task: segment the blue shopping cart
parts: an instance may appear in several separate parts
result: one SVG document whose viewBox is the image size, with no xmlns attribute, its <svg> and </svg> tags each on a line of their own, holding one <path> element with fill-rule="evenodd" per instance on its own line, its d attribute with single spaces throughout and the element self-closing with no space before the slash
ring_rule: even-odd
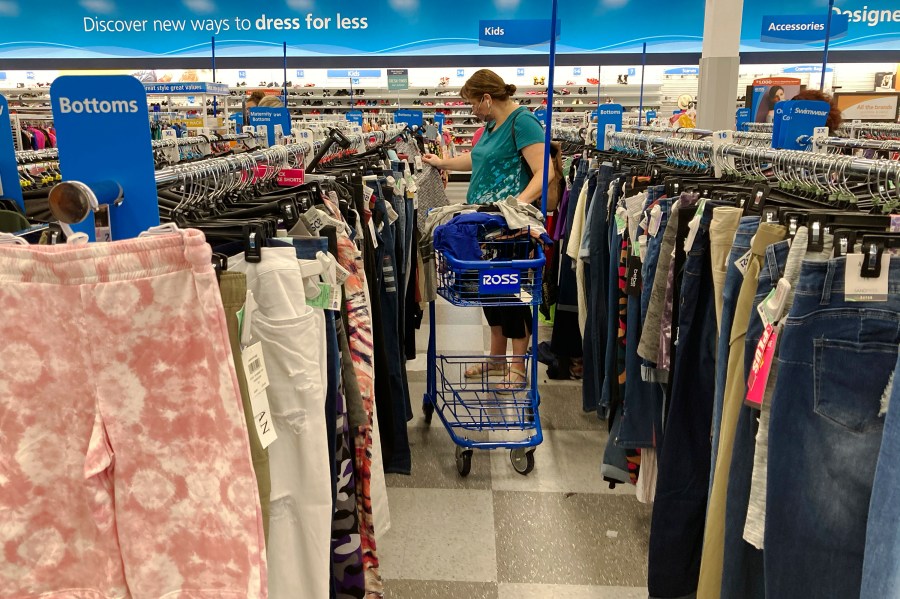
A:
<svg viewBox="0 0 900 599">
<path fill-rule="evenodd" d="M 530 306 L 532 314 L 532 348 L 525 356 L 437 355 L 435 302 L 430 303 L 430 335 L 428 349 L 427 388 L 424 400 L 425 419 L 430 425 L 434 412 L 438 415 L 456 446 L 456 466 L 461 477 L 470 474 L 473 449 L 509 449 L 512 466 L 519 474 L 526 475 L 535 468 L 534 451 L 543 439 L 539 415 L 540 399 L 537 384 L 538 307 L 542 300 L 542 274 L 545 258 L 541 245 L 526 236 L 480 243 L 482 260 L 458 260 L 448 253 L 436 250 L 437 293 L 455 306 L 508 308 Z M 490 365 L 507 364 L 509 360 L 524 360 L 526 380 L 519 385 L 491 380 Z M 481 372 L 475 377 L 467 377 L 465 372 L 474 366 Z"/>
</svg>

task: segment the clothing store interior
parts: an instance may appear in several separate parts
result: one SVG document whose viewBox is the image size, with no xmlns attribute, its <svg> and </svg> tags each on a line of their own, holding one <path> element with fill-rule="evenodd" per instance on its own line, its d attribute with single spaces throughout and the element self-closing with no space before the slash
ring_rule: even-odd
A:
<svg viewBox="0 0 900 599">
<path fill-rule="evenodd" d="M 411 0 L 178 0 L 162 5 L 114 0 L 0 0 L 0 455 L 0 599 L 900 599 L 900 15 L 897 3 L 886 0 L 459 0 L 450 4 Z"/>
</svg>

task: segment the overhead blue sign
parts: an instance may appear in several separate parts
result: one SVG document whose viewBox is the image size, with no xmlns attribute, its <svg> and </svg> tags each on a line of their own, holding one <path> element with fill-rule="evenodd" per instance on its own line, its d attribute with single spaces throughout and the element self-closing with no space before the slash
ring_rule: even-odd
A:
<svg viewBox="0 0 900 599">
<path fill-rule="evenodd" d="M 495 47 L 526 47 L 547 44 L 550 40 L 551 21 L 547 19 L 518 19 L 514 20 L 482 20 L 479 24 L 479 45 Z M 561 29 L 561 22 L 557 19 L 556 28 L 556 37 L 559 38 Z"/>
<path fill-rule="evenodd" d="M 296 72 L 296 77 L 299 78 L 305 78 L 305 73 L 304 69 L 297 69 Z"/>
<path fill-rule="evenodd" d="M 653 110 L 647 110 L 645 116 L 646 120 L 646 124 L 649 125 L 653 122 L 652 121 L 656 120 L 658 116 L 657 111 Z"/>
<path fill-rule="evenodd" d="M 276 144 L 274 125 L 281 125 L 283 135 L 291 135 L 291 122 L 289 110 L 285 108 L 253 107 L 249 109 L 249 125 L 256 126 L 262 125 L 267 127 L 267 132 L 268 142 L 270 146 Z"/>
<path fill-rule="evenodd" d="M 422 127 L 424 115 L 422 110 L 397 110 L 395 113 L 395 123 L 405 123 L 410 126 L 417 126 Z"/>
<path fill-rule="evenodd" d="M 786 74 L 794 74 L 811 73 L 822 74 L 822 65 L 799 65 L 785 68 L 781 71 Z M 833 67 L 826 67 L 826 72 L 833 72 Z"/>
<path fill-rule="evenodd" d="M 362 125 L 364 118 L 363 112 L 358 110 L 351 110 L 346 113 L 345 117 L 347 121 L 360 125 Z"/>
<path fill-rule="evenodd" d="M 670 75 L 699 75 L 700 71 L 699 67 L 678 67 L 665 70 L 663 74 Z"/>
<path fill-rule="evenodd" d="M 24 214 L 25 210 L 19 177 L 11 127 L 7 99 L 0 94 L 0 196 L 14 199 Z"/>
<path fill-rule="evenodd" d="M 581 76 L 582 74 L 582 68 L 580 67 L 574 67 L 573 70 L 573 76 Z"/>
<path fill-rule="evenodd" d="M 6 72 L 0 72 L 0 81 L 3 81 L 7 79 L 7 75 Z"/>
<path fill-rule="evenodd" d="M 180 82 L 178 83 L 143 83 L 144 87 L 147 94 L 157 94 L 161 95 L 170 94 L 190 94 L 227 95 L 231 94 L 226 84 L 198 82 Z"/>
<path fill-rule="evenodd" d="M 623 107 L 619 104 L 603 104 L 598 107 L 596 116 L 597 122 L 597 149 L 602 150 L 606 150 L 606 141 L 605 134 L 607 125 L 614 125 L 616 131 L 622 131 Z"/>
<path fill-rule="evenodd" d="M 628 69 L 628 76 L 635 76 L 636 74 L 636 68 L 632 67 L 631 67 L 629 68 Z"/>
<path fill-rule="evenodd" d="M 465 69 L 457 69 L 457 77 L 461 78 L 465 77 Z"/>
<path fill-rule="evenodd" d="M 803 44 L 819 42 L 824 42 L 826 38 L 827 14 L 789 15 L 764 16 L 762 21 L 761 42 L 778 43 Z M 844 37 L 848 34 L 849 20 L 848 16 L 844 14 L 838 15 L 833 13 L 831 22 L 830 39 L 835 40 Z"/>
<path fill-rule="evenodd" d="M 124 75 L 111 76 L 61 76 L 53 82 L 50 92 L 54 122 L 57 132 L 60 167 L 64 180 L 79 181 L 88 185 L 111 181 L 121 186 L 124 200 L 118 205 L 108 206 L 112 240 L 135 238 L 143 231 L 160 223 L 153 151 L 148 129 L 149 115 L 145 88 L 136 78 Z M 93 240 L 95 236 L 94 218 L 91 213 L 83 222 L 72 226 L 75 231 L 84 232 Z"/>
<path fill-rule="evenodd" d="M 525 69 L 523 68 L 517 68 L 517 76 L 520 77 L 524 77 L 525 75 Z"/>
<path fill-rule="evenodd" d="M 352 78 L 356 79 L 363 78 L 380 78 L 383 72 L 379 69 L 327 69 L 327 77 L 331 79 Z"/>
<path fill-rule="evenodd" d="M 241 79 L 246 79 L 247 75 L 245 70 L 239 70 L 238 73 L 238 78 Z"/>
<path fill-rule="evenodd" d="M 35 78 L 35 73 L 31 71 L 27 71 L 29 72 L 26 72 L 26 79 L 29 80 L 34 80 Z"/>
</svg>

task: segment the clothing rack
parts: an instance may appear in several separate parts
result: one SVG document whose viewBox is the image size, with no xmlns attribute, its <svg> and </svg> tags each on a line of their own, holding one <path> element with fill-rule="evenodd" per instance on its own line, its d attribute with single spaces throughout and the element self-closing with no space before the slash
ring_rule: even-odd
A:
<svg viewBox="0 0 900 599">
<path fill-rule="evenodd" d="M 676 163 L 715 170 L 717 174 L 724 173 L 747 174 L 760 179 L 766 179 L 765 171 L 770 170 L 775 177 L 784 181 L 802 179 L 804 183 L 820 185 L 835 191 L 846 191 L 843 187 L 846 174 L 860 175 L 884 183 L 879 185 L 883 197 L 887 198 L 893 195 L 900 200 L 900 162 L 891 160 L 860 158 L 856 157 L 794 150 L 784 150 L 747 146 L 739 144 L 706 140 L 693 140 L 620 132 L 612 132 L 607 135 L 607 147 L 652 158 L 661 154 Z M 734 159 L 739 159 L 741 163 L 737 164 Z"/>
</svg>

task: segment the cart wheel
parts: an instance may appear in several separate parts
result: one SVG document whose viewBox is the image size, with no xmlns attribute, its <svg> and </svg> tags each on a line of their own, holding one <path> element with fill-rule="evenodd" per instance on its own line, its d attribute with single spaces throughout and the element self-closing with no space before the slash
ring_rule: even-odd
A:
<svg viewBox="0 0 900 599">
<path fill-rule="evenodd" d="M 459 475 L 463 477 L 468 476 L 471 470 L 471 461 L 473 453 L 472 449 L 466 449 L 457 445 L 456 450 L 456 464 Z"/>
<path fill-rule="evenodd" d="M 534 449 L 518 448 L 510 450 L 510 460 L 515 471 L 524 476 L 529 474 L 535 468 Z"/>
<path fill-rule="evenodd" d="M 434 412 L 434 405 L 430 401 L 427 395 L 423 404 L 423 408 L 424 420 L 426 425 L 430 425 L 432 423 L 432 419 Z"/>
</svg>

